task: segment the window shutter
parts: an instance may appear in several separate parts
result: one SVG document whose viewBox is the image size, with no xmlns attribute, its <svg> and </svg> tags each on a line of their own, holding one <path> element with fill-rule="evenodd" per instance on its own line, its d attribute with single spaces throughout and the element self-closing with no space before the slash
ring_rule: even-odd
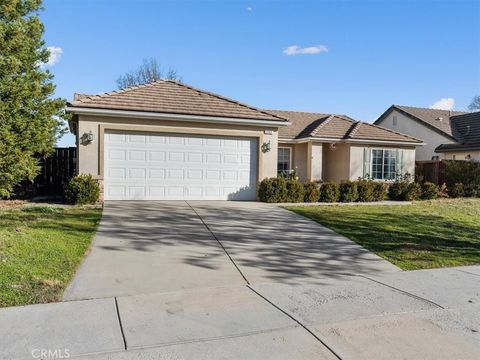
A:
<svg viewBox="0 0 480 360">
<path fill-rule="evenodd" d="M 369 148 L 365 147 L 364 150 L 364 156 L 363 173 L 363 177 L 371 176 L 370 171 L 370 158 L 371 152 Z"/>
<path fill-rule="evenodd" d="M 395 170 L 397 174 L 403 175 L 403 159 L 404 151 L 400 149 L 397 149 L 396 152 L 396 168 Z"/>
</svg>

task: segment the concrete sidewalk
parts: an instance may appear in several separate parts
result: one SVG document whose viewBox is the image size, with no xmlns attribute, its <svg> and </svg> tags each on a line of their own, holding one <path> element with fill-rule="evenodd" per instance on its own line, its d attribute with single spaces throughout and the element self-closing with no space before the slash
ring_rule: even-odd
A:
<svg viewBox="0 0 480 360">
<path fill-rule="evenodd" d="M 386 273 L 376 276 L 342 276 L 325 278 L 322 284 L 311 283 L 295 284 L 271 282 L 215 287 L 169 292 L 0 309 L 0 359 L 32 359 L 32 350 L 67 351 L 71 357 L 82 359 L 327 359 L 399 359 L 410 358 L 433 359 L 474 359 L 480 352 L 480 265 L 458 268 Z"/>
</svg>

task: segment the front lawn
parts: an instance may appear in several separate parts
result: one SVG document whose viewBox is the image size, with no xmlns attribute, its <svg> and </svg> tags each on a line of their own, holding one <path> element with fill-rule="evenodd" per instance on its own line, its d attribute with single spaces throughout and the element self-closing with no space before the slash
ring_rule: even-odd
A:
<svg viewBox="0 0 480 360">
<path fill-rule="evenodd" d="M 397 206 L 372 205 L 338 206 L 292 206 L 286 208 L 318 222 L 353 240 L 366 248 L 405 270 L 480 264 L 480 199 L 444 199 L 432 201 L 415 202 L 411 205 Z"/>
<path fill-rule="evenodd" d="M 64 209 L 56 207 L 25 207 L 18 209 L 0 209 L 0 307 L 20 305 L 58 301 L 88 249 L 101 217 L 101 209 L 85 208 L 76 208 Z"/>
</svg>

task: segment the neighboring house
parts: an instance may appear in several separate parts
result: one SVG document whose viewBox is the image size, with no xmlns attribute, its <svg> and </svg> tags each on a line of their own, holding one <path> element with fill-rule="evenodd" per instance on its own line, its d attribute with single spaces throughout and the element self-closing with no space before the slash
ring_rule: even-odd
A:
<svg viewBox="0 0 480 360">
<path fill-rule="evenodd" d="M 425 146 L 416 149 L 416 160 L 449 159 L 453 159 L 462 160 L 470 158 L 480 159 L 480 122 L 479 113 L 470 113 L 433 109 L 393 105 L 382 114 L 375 122 L 375 124 L 421 139 L 425 142 Z"/>
<path fill-rule="evenodd" d="M 361 177 L 370 177 L 377 180 L 391 180 L 399 173 L 407 173 L 414 174 L 415 166 L 415 147 L 422 144 L 422 141 L 410 136 L 364 122 L 356 121 L 344 115 L 272 110 L 264 110 L 279 116 L 288 119 L 291 125 L 279 129 L 278 148 L 279 158 L 277 167 L 279 172 L 288 172 L 294 169 L 301 180 L 322 181 L 330 181 L 355 180 Z"/>
<path fill-rule="evenodd" d="M 467 113 L 462 115 L 458 115 L 450 117 L 450 120 L 454 129 L 454 132 L 457 142 L 452 144 L 442 144 L 436 148 L 436 152 L 446 159 L 457 159 L 455 160 L 470 159 L 480 161 L 480 112 L 476 112 L 474 113 Z"/>
<path fill-rule="evenodd" d="M 378 179 L 391 178 L 397 171 L 414 172 L 415 147 L 420 140 L 372 125 L 358 122 L 344 116 L 334 116 L 302 113 L 262 110 L 174 81 L 159 81 L 148 84 L 99 95 L 75 95 L 74 101 L 68 104 L 67 111 L 72 114 L 70 129 L 76 135 L 78 151 L 78 173 L 89 173 L 101 181 L 104 200 L 183 200 L 187 199 L 228 200 L 256 200 L 257 184 L 264 178 L 277 176 L 277 165 L 286 172 L 297 166 L 300 178 L 315 180 L 325 179 L 340 180 L 371 174 Z"/>
</svg>

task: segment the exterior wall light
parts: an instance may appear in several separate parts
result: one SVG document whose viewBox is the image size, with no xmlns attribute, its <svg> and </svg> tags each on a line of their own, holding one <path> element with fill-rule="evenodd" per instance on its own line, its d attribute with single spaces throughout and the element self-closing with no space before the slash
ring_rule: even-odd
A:
<svg viewBox="0 0 480 360">
<path fill-rule="evenodd" d="M 271 149 L 271 142 L 269 141 L 264 143 L 263 143 L 261 147 L 263 152 L 265 153 L 270 151 Z"/>
<path fill-rule="evenodd" d="M 94 133 L 93 135 L 92 131 L 87 132 L 89 133 L 84 133 L 81 137 L 81 144 L 83 145 L 87 145 L 93 142 L 94 138 Z"/>
</svg>

